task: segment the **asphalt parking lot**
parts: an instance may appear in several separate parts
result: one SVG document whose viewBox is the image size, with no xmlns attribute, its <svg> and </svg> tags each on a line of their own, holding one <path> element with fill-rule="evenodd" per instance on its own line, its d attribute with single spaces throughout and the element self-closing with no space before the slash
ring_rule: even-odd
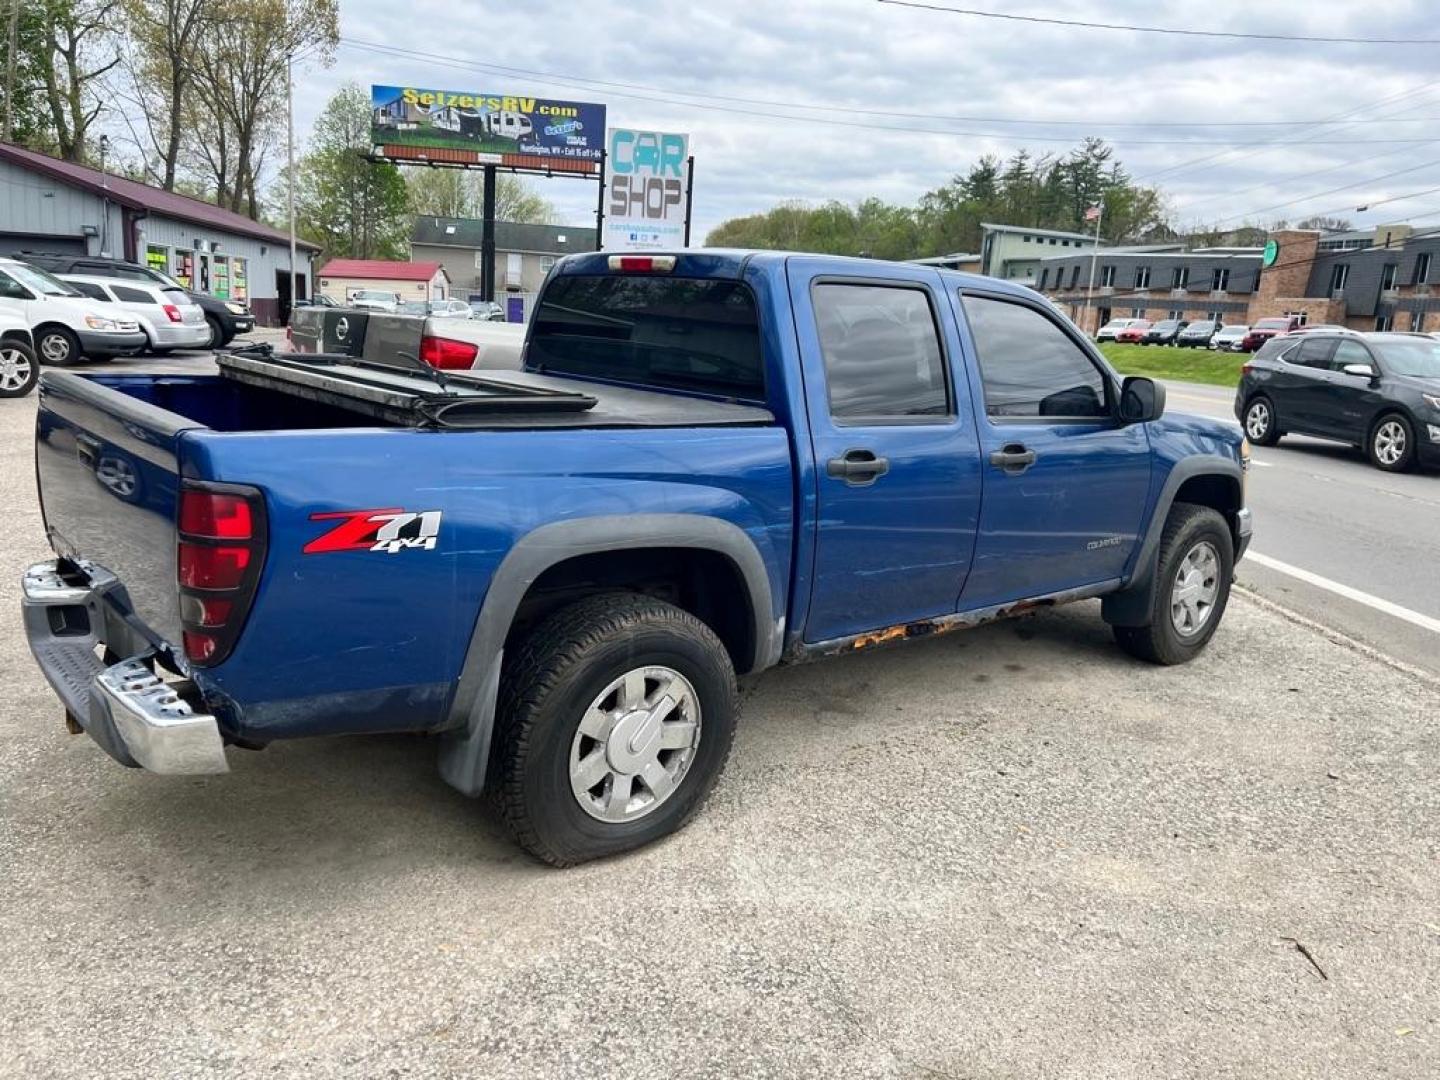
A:
<svg viewBox="0 0 1440 1080">
<path fill-rule="evenodd" d="M 228 776 L 168 779 L 120 769 L 84 737 L 71 736 L 24 643 L 17 609 L 21 569 L 47 555 L 33 486 L 30 399 L 0 402 L 0 499 L 13 522 L 0 545 L 0 666 L 8 692 L 0 717 L 0 1076 L 959 1077 L 1425 1077 L 1440 1072 L 1440 682 L 1401 670 L 1238 594 L 1210 651 L 1187 668 L 1150 669 L 1118 651 L 1092 603 L 890 650 L 768 674 L 751 690 L 730 767 L 703 813 L 682 833 L 644 852 L 564 872 L 537 866 L 512 845 L 482 806 L 445 787 L 434 771 L 434 745 L 419 737 L 324 740 L 232 753 Z"/>
</svg>

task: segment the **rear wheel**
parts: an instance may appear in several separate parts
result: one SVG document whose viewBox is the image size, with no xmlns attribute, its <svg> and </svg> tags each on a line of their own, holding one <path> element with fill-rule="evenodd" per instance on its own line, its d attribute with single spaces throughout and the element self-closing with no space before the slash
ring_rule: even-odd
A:
<svg viewBox="0 0 1440 1080">
<path fill-rule="evenodd" d="M 645 596 L 621 593 L 588 598 L 553 614 L 530 633 L 502 672 L 495 765 L 499 780 L 495 793 L 503 816 L 519 842 L 536 857 L 560 867 L 641 847 L 681 827 L 700 805 L 728 759 L 738 710 L 734 671 L 725 648 L 708 626 L 683 610 Z"/>
<path fill-rule="evenodd" d="M 0 397 L 9 398 L 23 397 L 33 389 L 38 378 L 38 365 L 34 351 L 21 341 L 3 340 L 0 344 Z"/>
<path fill-rule="evenodd" d="M 36 351 L 40 361 L 47 364 L 64 365 L 75 363 L 80 357 L 80 346 L 77 338 L 70 330 L 61 326 L 47 326 L 38 331 L 36 335 Z"/>
<path fill-rule="evenodd" d="M 1266 446 L 1274 445 L 1280 437 L 1274 406 L 1268 397 L 1261 395 L 1251 399 L 1246 408 L 1244 419 L 1244 426 L 1246 435 L 1252 444 Z"/>
<path fill-rule="evenodd" d="M 1412 425 L 1406 417 L 1396 412 L 1381 417 L 1373 427 L 1368 440 L 1367 449 L 1371 463 L 1384 471 L 1401 472 L 1408 470 L 1413 464 L 1415 456 L 1415 439 Z"/>
<path fill-rule="evenodd" d="M 1157 555 L 1155 597 L 1148 627 L 1114 626 L 1116 641 L 1130 654 L 1153 663 L 1171 665 L 1190 661 L 1204 649 L 1215 632 L 1226 608 L 1233 577 L 1233 539 L 1224 517 L 1213 508 L 1179 502 L 1170 510 Z"/>
</svg>

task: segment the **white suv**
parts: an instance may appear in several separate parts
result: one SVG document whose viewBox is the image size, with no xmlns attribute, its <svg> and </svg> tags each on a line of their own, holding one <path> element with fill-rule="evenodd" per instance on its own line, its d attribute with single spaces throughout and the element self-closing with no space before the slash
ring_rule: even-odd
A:
<svg viewBox="0 0 1440 1080">
<path fill-rule="evenodd" d="M 101 303 L 114 306 L 138 321 L 146 337 L 149 351 L 159 354 L 178 348 L 208 348 L 211 338 L 211 331 L 202 308 L 183 290 L 144 282 L 85 275 L 59 274 L 60 279 L 85 296 Z"/>
<path fill-rule="evenodd" d="M 74 362 L 84 356 L 103 358 L 137 353 L 145 346 L 146 338 L 137 321 L 126 313 L 103 311 L 104 305 L 84 297 L 52 275 L 18 260 L 0 257 L 0 311 L 18 315 L 31 330 L 39 360 L 43 363 L 64 364 Z"/>
</svg>

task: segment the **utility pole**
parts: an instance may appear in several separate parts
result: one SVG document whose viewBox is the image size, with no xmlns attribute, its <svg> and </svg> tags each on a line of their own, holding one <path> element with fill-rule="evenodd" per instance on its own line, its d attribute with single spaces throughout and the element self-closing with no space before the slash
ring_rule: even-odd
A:
<svg viewBox="0 0 1440 1080">
<path fill-rule="evenodd" d="M 1088 322 L 1095 282 L 1096 263 L 1100 241 L 1100 234 L 1103 217 L 1104 200 L 1102 195 L 1100 202 L 1093 208 L 1096 212 L 1094 240 L 1090 265 L 1089 279 L 1085 304 L 1085 315 L 1081 323 Z M 1094 330 L 1098 330 L 1098 326 L 1087 332 L 1093 335 Z"/>
<path fill-rule="evenodd" d="M 293 51 L 286 56 L 287 74 L 286 90 L 287 94 L 287 192 L 289 227 L 289 273 L 290 277 L 289 306 L 293 311 L 297 295 L 297 281 L 296 276 L 297 254 L 295 200 L 295 171 L 293 105 Z"/>
<path fill-rule="evenodd" d="M 8 39 L 5 92 L 4 141 L 9 142 L 13 141 L 14 125 L 14 100 L 18 43 L 18 23 L 21 0 L 12 0 L 8 23 Z"/>
</svg>

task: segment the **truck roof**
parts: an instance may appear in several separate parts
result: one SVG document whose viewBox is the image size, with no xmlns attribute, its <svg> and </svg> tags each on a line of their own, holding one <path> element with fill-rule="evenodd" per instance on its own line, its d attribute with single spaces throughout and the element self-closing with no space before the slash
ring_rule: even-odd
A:
<svg viewBox="0 0 1440 1080">
<path fill-rule="evenodd" d="M 1029 288 L 993 277 L 905 262 L 808 252 L 753 249 L 699 248 L 633 253 L 640 256 L 674 257 L 677 261 L 673 273 L 679 276 L 704 277 L 740 277 L 747 264 L 779 270 L 791 259 L 823 260 L 833 264 L 837 273 L 859 276 L 874 272 L 877 266 L 900 267 L 908 270 L 938 273 L 942 279 L 956 287 L 977 288 L 1031 298 L 1042 295 Z M 610 273 L 609 260 L 617 252 L 576 252 L 558 260 L 554 273 L 559 274 L 587 274 Z"/>
</svg>

